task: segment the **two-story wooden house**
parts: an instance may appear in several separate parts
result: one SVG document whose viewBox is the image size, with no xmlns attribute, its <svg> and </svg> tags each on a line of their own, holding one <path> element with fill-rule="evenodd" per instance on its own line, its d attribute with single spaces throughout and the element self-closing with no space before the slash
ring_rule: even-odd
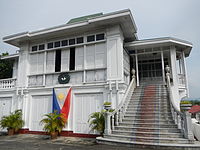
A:
<svg viewBox="0 0 200 150">
<path fill-rule="evenodd" d="M 127 96 L 127 92 L 130 92 L 130 87 L 133 86 L 133 77 L 136 82 L 137 90 L 151 82 L 167 84 L 165 67 L 168 66 L 167 70 L 170 75 L 172 94 L 171 93 L 173 109 L 180 111 L 179 104 L 182 97 L 188 96 L 187 72 L 185 58 L 189 56 L 192 46 L 191 42 L 169 37 L 143 40 L 139 40 L 137 36 L 137 28 L 130 10 L 124 10 L 106 14 L 101 13 L 72 19 L 67 23 L 62 25 L 32 32 L 25 32 L 8 36 L 2 39 L 4 42 L 19 48 L 18 53 L 8 56 L 2 57 L 1 59 L 14 59 L 13 72 L 13 78 L 0 80 L 0 117 L 9 113 L 17 109 L 22 109 L 25 122 L 24 130 L 32 132 L 42 131 L 42 127 L 39 123 L 43 115 L 52 111 L 52 90 L 54 87 L 58 99 L 62 102 L 69 88 L 72 87 L 72 92 L 70 112 L 68 122 L 64 131 L 76 134 L 93 134 L 94 132 L 90 130 L 88 123 L 88 118 L 91 113 L 103 110 L 103 103 L 107 101 L 112 102 L 112 108 L 120 111 L 120 107 L 126 102 Z M 69 80 L 63 84 L 60 80 L 61 75 Z M 140 95 L 144 96 L 145 92 L 140 90 Z M 159 91 L 158 87 L 155 91 Z"/>
</svg>

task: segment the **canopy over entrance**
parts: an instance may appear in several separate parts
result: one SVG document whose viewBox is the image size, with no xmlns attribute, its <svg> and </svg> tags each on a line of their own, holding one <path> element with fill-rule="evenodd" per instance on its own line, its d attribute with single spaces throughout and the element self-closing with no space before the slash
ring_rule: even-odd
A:
<svg viewBox="0 0 200 150">
<path fill-rule="evenodd" d="M 192 46 L 193 45 L 189 42 L 182 40 L 174 38 L 158 38 L 154 39 L 142 40 L 130 42 L 125 44 L 125 47 L 129 52 L 131 56 L 133 62 L 132 67 L 135 68 L 137 77 L 137 84 L 139 87 L 139 81 L 144 80 L 157 80 L 159 79 L 164 81 L 165 83 L 165 68 L 167 65 L 170 66 L 172 74 L 181 74 L 181 76 L 185 81 L 186 76 L 185 57 L 189 56 Z M 178 67 L 178 70 L 174 72 L 174 68 L 176 70 Z"/>
</svg>

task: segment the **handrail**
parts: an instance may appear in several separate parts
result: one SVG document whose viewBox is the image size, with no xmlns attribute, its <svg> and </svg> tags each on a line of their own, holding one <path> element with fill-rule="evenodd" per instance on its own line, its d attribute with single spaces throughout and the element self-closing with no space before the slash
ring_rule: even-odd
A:
<svg viewBox="0 0 200 150">
<path fill-rule="evenodd" d="M 194 138 L 192 130 L 191 114 L 190 116 L 189 112 L 182 112 L 178 110 L 176 106 L 175 106 L 173 102 L 174 102 L 170 80 L 170 69 L 167 65 L 166 70 L 167 74 L 166 72 L 167 85 L 169 94 L 169 98 L 171 110 L 171 112 L 173 119 L 175 122 L 175 124 L 177 124 L 179 129 L 183 132 L 185 138 L 186 138 L 192 143 L 194 142 Z"/>
<path fill-rule="evenodd" d="M 134 85 L 135 81 L 135 79 L 132 79 L 130 83 L 128 88 L 127 89 L 125 93 L 125 95 L 124 95 L 122 100 L 118 106 L 114 111 L 110 113 L 111 117 L 113 115 L 122 108 L 125 103 L 127 103 L 128 100 L 127 97 L 131 89 Z"/>
<path fill-rule="evenodd" d="M 132 71 L 133 76 L 128 88 L 127 89 L 124 96 L 123 97 L 122 101 L 120 103 L 117 107 L 113 112 L 105 112 L 105 129 L 104 134 L 109 135 L 111 132 L 111 130 L 114 130 L 114 126 L 119 124 L 119 122 L 122 122 L 123 117 L 127 107 L 129 101 L 131 97 L 133 91 L 136 86 L 135 73 L 134 68 Z"/>
</svg>

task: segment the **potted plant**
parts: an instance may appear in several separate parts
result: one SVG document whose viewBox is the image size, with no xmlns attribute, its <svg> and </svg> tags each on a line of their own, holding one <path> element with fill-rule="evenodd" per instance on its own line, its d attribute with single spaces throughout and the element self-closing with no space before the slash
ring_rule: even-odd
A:
<svg viewBox="0 0 200 150">
<path fill-rule="evenodd" d="M 1 122 L 0 120 L 0 125 L 3 129 L 6 128 L 7 128 L 8 131 L 8 135 L 12 135 L 17 132 L 18 132 L 18 130 L 24 126 L 24 121 L 22 119 L 22 110 L 16 110 L 16 111 L 7 116 L 3 116 Z"/>
<path fill-rule="evenodd" d="M 102 135 L 103 135 L 105 127 L 105 124 L 104 111 L 100 111 L 102 112 L 95 112 L 91 114 L 88 121 L 90 125 L 89 126 L 93 129 L 91 130 L 95 130 L 99 132 L 101 136 Z"/>
<path fill-rule="evenodd" d="M 44 129 L 49 135 L 50 133 L 51 139 L 56 139 L 58 135 L 58 133 L 60 133 L 65 126 L 66 121 L 63 116 L 62 114 L 55 112 L 54 113 L 50 113 L 45 115 L 47 117 L 43 119 L 39 122 L 42 124 L 44 124 L 43 130 Z"/>
<path fill-rule="evenodd" d="M 183 111 L 187 111 L 191 109 L 192 105 L 193 104 L 189 101 L 181 101 L 180 106 L 181 110 Z"/>
<path fill-rule="evenodd" d="M 111 108 L 111 102 L 104 102 L 103 106 L 104 104 L 104 109 L 106 110 L 110 110 Z"/>
</svg>

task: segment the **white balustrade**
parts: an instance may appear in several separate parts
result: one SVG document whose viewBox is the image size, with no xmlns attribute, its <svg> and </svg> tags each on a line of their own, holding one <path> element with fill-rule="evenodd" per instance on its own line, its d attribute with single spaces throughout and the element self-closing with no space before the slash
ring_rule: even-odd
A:
<svg viewBox="0 0 200 150">
<path fill-rule="evenodd" d="M 8 79 L 1 79 L 0 82 L 0 89 L 7 89 L 14 88 L 16 85 L 16 79 L 14 78 L 10 78 Z"/>
<path fill-rule="evenodd" d="M 168 65 L 166 68 L 165 67 L 167 74 L 166 72 L 167 84 L 169 94 L 169 98 L 171 110 L 172 116 L 174 120 L 175 124 L 177 124 L 178 128 L 181 130 L 184 135 L 185 139 L 186 138 L 192 143 L 194 142 L 194 138 L 192 130 L 192 126 L 191 115 L 187 112 L 182 112 L 176 109 L 176 107 L 175 107 L 173 102 L 174 100 L 172 94 L 172 90 L 170 80 L 170 69 Z"/>
<path fill-rule="evenodd" d="M 104 134 L 107 135 L 111 134 L 111 131 L 114 130 L 114 126 L 118 125 L 118 124 L 123 121 L 122 120 L 124 116 L 125 112 L 131 97 L 132 93 L 134 90 L 136 86 L 135 73 L 134 69 L 133 71 L 132 69 L 133 76 L 128 88 L 127 89 L 123 98 L 121 102 L 116 109 L 112 112 L 106 112 L 105 115 L 105 129 Z"/>
</svg>

